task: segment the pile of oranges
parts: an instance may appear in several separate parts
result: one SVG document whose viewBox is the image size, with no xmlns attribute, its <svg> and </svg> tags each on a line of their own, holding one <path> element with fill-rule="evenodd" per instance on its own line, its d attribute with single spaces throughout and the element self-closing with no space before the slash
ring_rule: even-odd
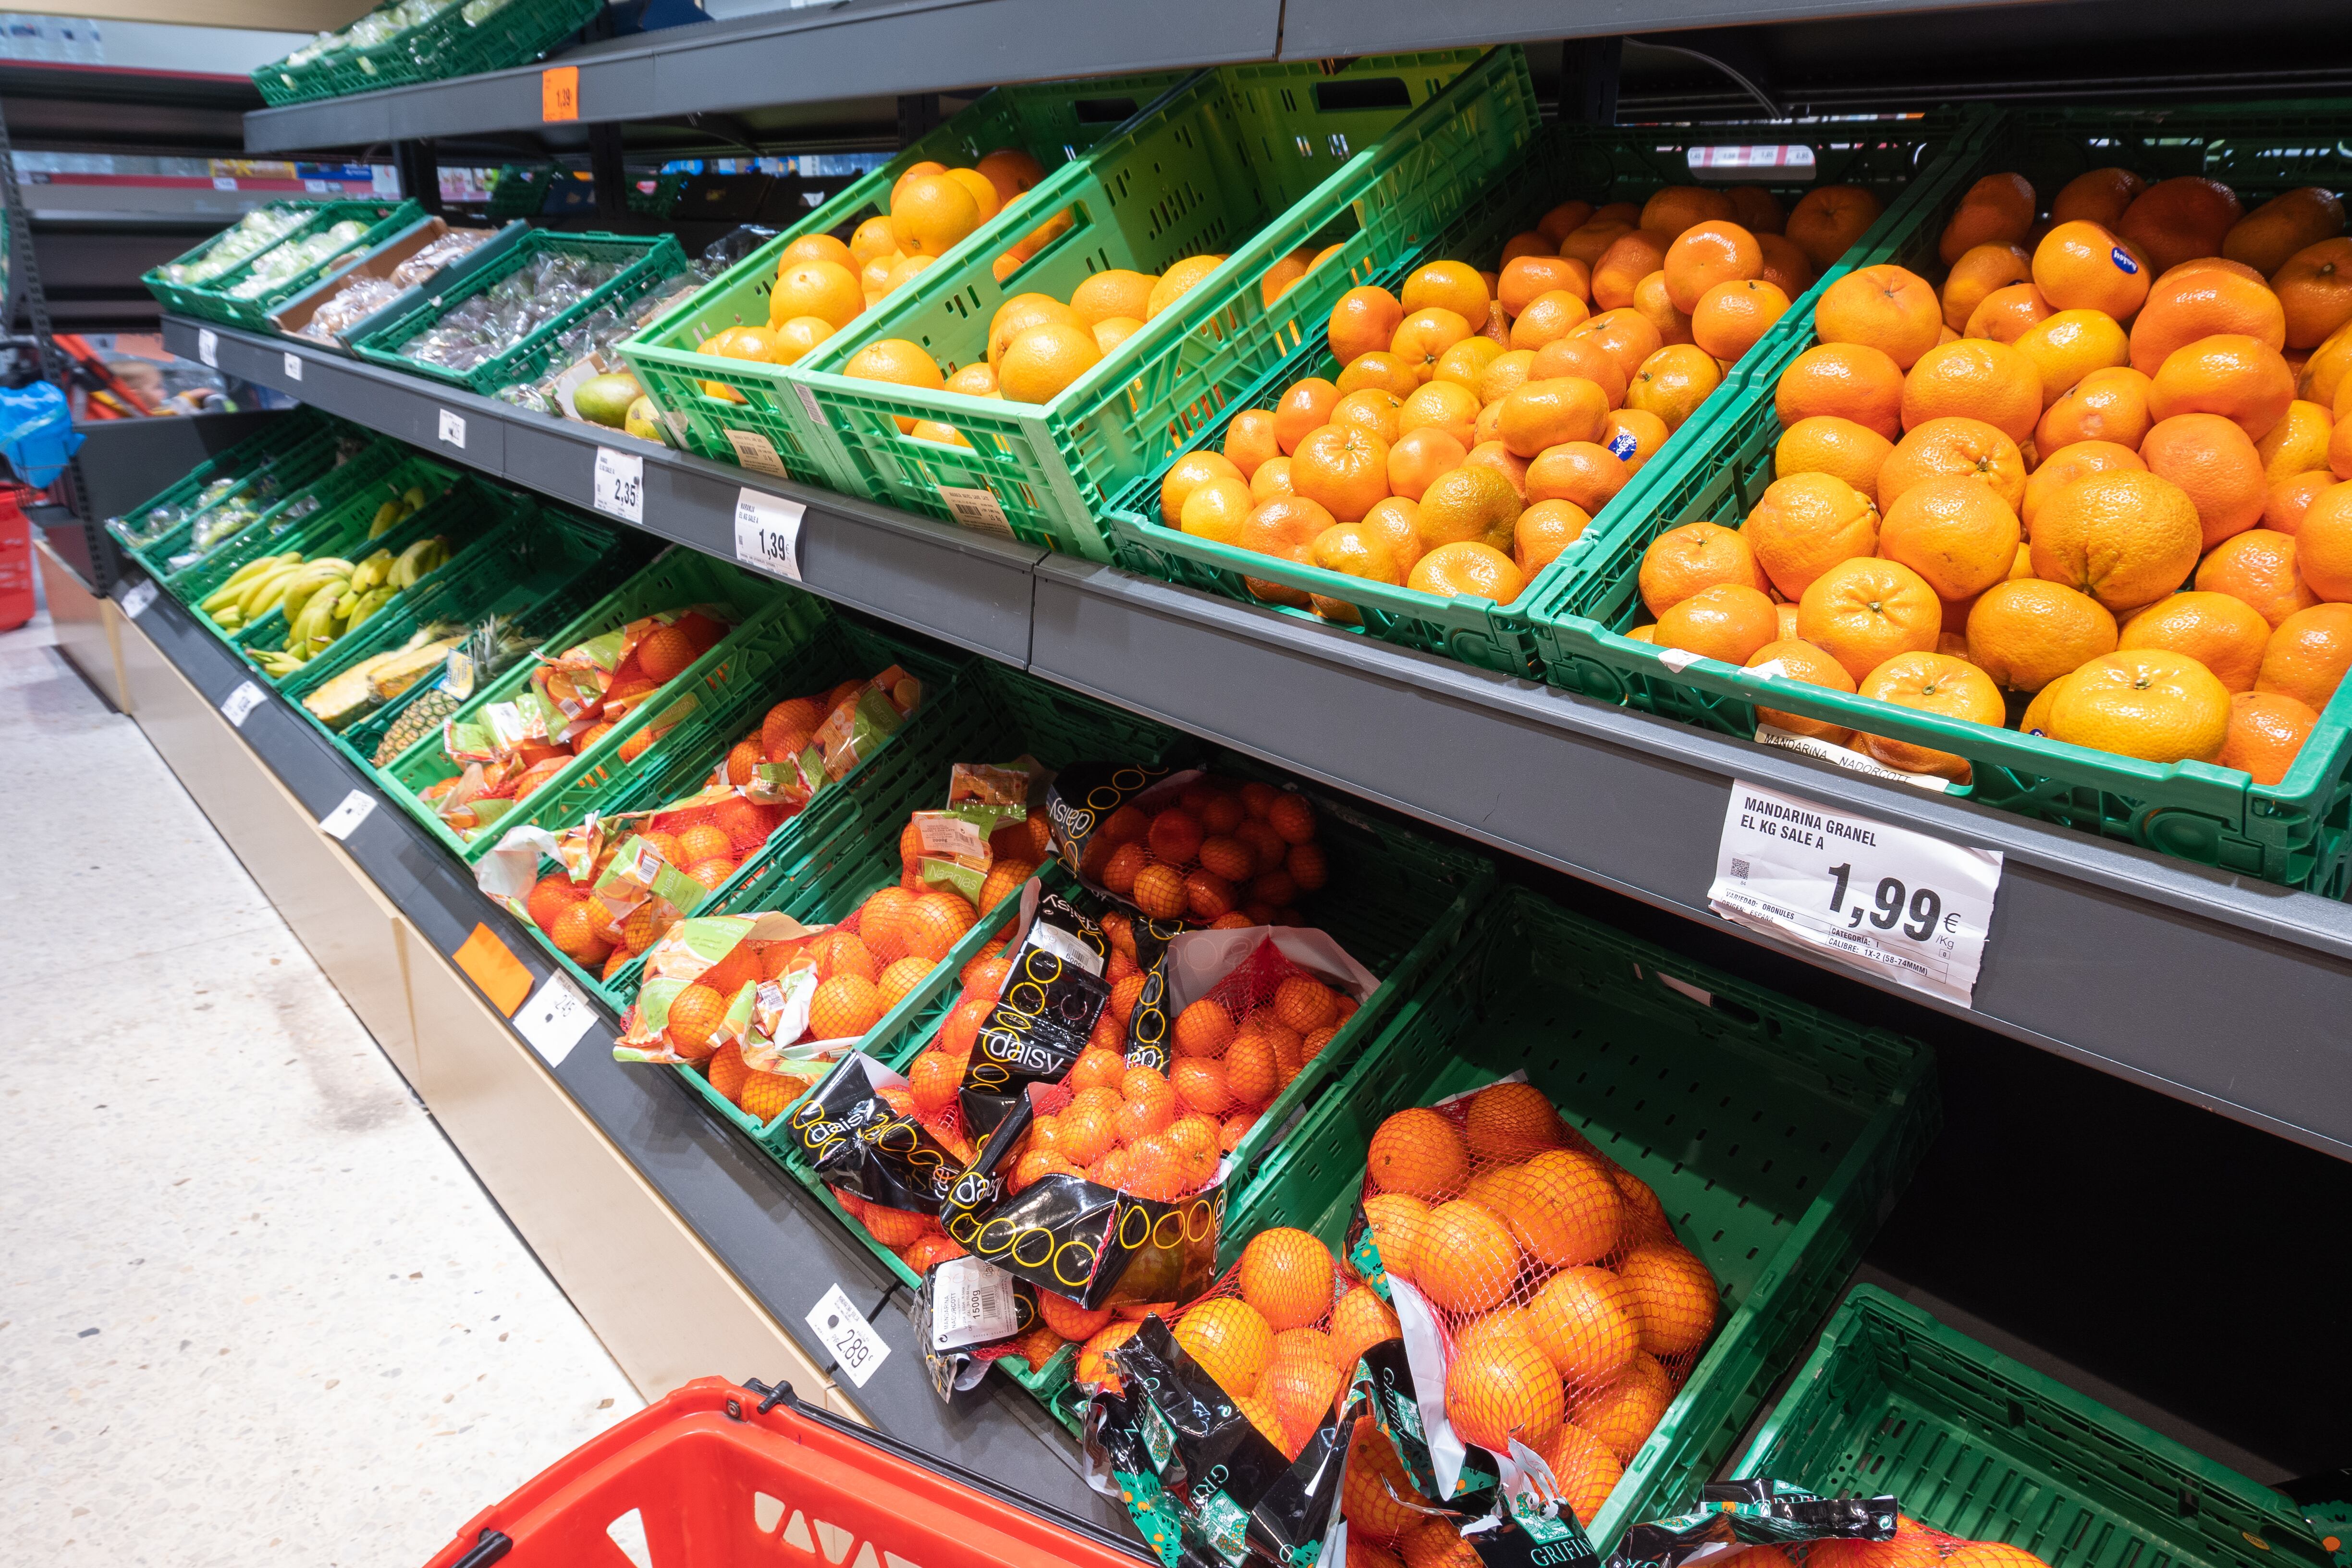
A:
<svg viewBox="0 0 2352 1568">
<path fill-rule="evenodd" d="M 1245 784 L 1206 775 L 1186 787 L 1176 803 L 1149 813 L 1136 805 L 1122 805 L 1103 820 L 1086 845 L 1080 872 L 1157 920 L 1188 920 L 1217 929 L 1298 922 L 1296 902 L 1328 882 L 1328 863 L 1314 807 L 1304 796 L 1254 781 Z"/>
<path fill-rule="evenodd" d="M 2287 192 L 2249 214 L 2221 182 L 2193 175 L 2149 184 L 2110 167 L 2075 177 L 2041 212 L 2036 191 L 2017 174 L 1987 175 L 1969 190 L 1940 236 L 1943 287 L 1891 264 L 1860 269 L 1824 290 L 1814 316 L 1820 343 L 1790 363 L 1777 385 L 1777 479 L 1738 530 L 1696 522 L 1661 535 L 1643 558 L 1639 588 L 1656 623 L 1631 636 L 1908 707 L 2162 763 L 2192 760 L 2241 769 L 2263 784 L 2281 781 L 2352 658 L 2352 245 L 2336 196 L 2315 188 Z M 1900 771 L 1967 778 L 1969 764 L 1952 752 L 1767 710 L 1767 721 L 1855 748 Z"/>
<path fill-rule="evenodd" d="M 1714 391 L 1727 371 L 1879 214 L 1874 197 L 1852 186 L 1811 192 L 1787 216 L 1768 191 L 1668 187 L 1640 206 L 1566 202 L 1504 245 L 1496 272 L 1450 259 L 1413 269 L 1396 294 L 1374 285 L 1350 289 L 1333 308 L 1326 334 L 1339 376 L 1297 381 L 1272 409 L 1248 409 L 1229 422 L 1222 453 L 1202 449 L 1181 458 L 1162 479 L 1160 521 L 1191 535 L 1326 570 L 1437 595 L 1513 601 Z M 1255 596 L 1354 625 L 1360 615 L 1348 602 L 1250 578 Z"/>
<path fill-rule="evenodd" d="M 1409 1281 L 1436 1311 L 1447 1338 L 1446 1415 L 1462 1439 L 1500 1454 L 1522 1441 L 1547 1459 L 1580 1521 L 1589 1522 L 1666 1410 L 1714 1328 L 1719 1290 L 1706 1266 L 1678 1241 L 1654 1191 L 1569 1131 L 1544 1093 L 1523 1082 L 1505 1081 L 1443 1109 L 1406 1109 L 1383 1121 L 1370 1143 L 1363 1210 L 1391 1279 Z"/>
</svg>

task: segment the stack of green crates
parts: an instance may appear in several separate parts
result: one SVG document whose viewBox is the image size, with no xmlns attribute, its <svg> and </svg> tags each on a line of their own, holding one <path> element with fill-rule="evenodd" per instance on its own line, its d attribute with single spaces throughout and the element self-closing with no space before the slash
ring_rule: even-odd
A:
<svg viewBox="0 0 2352 1568">
<path fill-rule="evenodd" d="M 318 283 L 337 258 L 373 250 L 425 216 L 415 200 L 338 200 L 320 203 L 300 225 L 236 266 L 200 285 L 166 281 L 161 268 L 145 274 L 142 282 L 170 310 L 250 331 L 274 332 L 270 314 L 278 306 Z M 352 243 L 250 293 L 239 296 L 238 286 L 255 276 L 255 268 L 266 258 L 288 247 L 299 244 L 346 220 L 362 224 L 365 232 Z M 180 261 L 194 260 L 205 247 L 200 247 Z"/>
<path fill-rule="evenodd" d="M 126 552 L 159 584 L 166 584 L 194 563 L 174 568 L 171 562 L 187 552 L 197 523 L 230 503 L 247 500 L 264 513 L 290 499 L 337 464 L 340 443 L 373 440 L 338 420 L 306 407 L 272 420 L 266 427 L 202 464 L 163 491 L 106 523 L 109 531 Z M 166 509 L 175 511 L 195 505 L 209 486 L 229 479 L 217 497 L 145 542 L 141 543 L 151 513 Z"/>
<path fill-rule="evenodd" d="M 345 44 L 296 66 L 282 58 L 257 68 L 249 74 L 267 104 L 278 106 L 514 68 L 535 60 L 591 21 L 603 7 L 605 0 L 434 0 L 422 7 L 405 0 L 418 19 L 369 45 Z M 395 0 L 384 0 L 377 13 L 396 13 Z"/>
</svg>

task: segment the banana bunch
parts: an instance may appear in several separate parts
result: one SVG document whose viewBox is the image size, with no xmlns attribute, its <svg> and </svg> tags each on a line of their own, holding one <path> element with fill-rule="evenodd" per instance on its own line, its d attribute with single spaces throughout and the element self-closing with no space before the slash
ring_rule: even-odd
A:
<svg viewBox="0 0 2352 1568">
<path fill-rule="evenodd" d="M 261 556 L 236 570 L 220 586 L 200 602 L 199 608 L 225 631 L 236 631 L 276 607 L 284 590 L 304 561 L 299 552 L 288 552 L 281 554 Z"/>
<path fill-rule="evenodd" d="M 421 487 L 412 486 L 406 491 L 382 503 L 372 520 L 368 533 L 369 540 L 379 538 L 425 505 L 428 500 Z"/>
<path fill-rule="evenodd" d="M 392 598 L 447 561 L 450 551 L 446 539 L 436 536 L 415 542 L 395 557 L 390 550 L 381 548 L 356 564 L 338 558 L 304 564 L 276 605 L 286 616 L 289 626 L 281 650 L 252 650 L 254 661 L 275 679 L 289 674 L 363 623 Z"/>
<path fill-rule="evenodd" d="M 436 535 L 413 542 L 390 566 L 386 578 L 396 591 L 411 585 L 446 563 L 451 554 L 447 539 Z"/>
</svg>

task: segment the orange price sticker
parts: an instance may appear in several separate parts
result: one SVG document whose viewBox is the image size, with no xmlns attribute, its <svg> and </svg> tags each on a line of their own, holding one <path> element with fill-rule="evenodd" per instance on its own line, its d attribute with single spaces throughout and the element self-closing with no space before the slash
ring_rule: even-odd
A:
<svg viewBox="0 0 2352 1568">
<path fill-rule="evenodd" d="M 577 121 L 580 116 L 578 68 L 573 66 L 545 68 L 542 71 L 542 121 L 547 122 Z"/>
<path fill-rule="evenodd" d="M 457 967 L 469 977 L 502 1016 L 511 1017 L 531 991 L 531 974 L 512 952 L 487 925 L 478 923 L 452 956 Z"/>
</svg>

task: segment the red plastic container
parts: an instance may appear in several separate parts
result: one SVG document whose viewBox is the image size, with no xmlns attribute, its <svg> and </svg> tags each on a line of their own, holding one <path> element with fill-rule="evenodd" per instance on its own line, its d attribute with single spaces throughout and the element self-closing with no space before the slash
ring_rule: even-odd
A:
<svg viewBox="0 0 2352 1568">
<path fill-rule="evenodd" d="M 1003 1488 L 799 1402 L 789 1391 L 709 1378 L 692 1382 L 590 1442 L 471 1521 L 428 1568 L 622 1568 L 648 1560 L 656 1568 L 1137 1568 L 1158 1560 L 1088 1522 L 1019 1500 Z"/>
<path fill-rule="evenodd" d="M 37 608 L 33 573 L 30 522 L 19 503 L 20 497 L 30 493 L 13 487 L 0 487 L 0 631 L 15 630 L 31 619 Z"/>
</svg>

